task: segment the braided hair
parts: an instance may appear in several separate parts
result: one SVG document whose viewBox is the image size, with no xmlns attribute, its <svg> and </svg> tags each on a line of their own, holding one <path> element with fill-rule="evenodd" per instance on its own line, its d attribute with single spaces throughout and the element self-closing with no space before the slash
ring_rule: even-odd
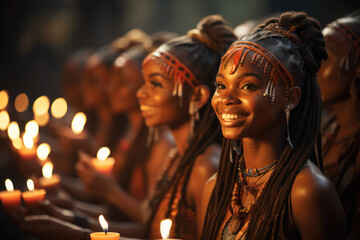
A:
<svg viewBox="0 0 360 240">
<path fill-rule="evenodd" d="M 271 52 L 277 53 L 276 57 L 292 75 L 296 86 L 301 87 L 301 98 L 299 104 L 292 112 L 289 125 L 294 147 L 286 146 L 264 189 L 251 212 L 246 235 L 246 239 L 277 239 L 282 225 L 286 224 L 286 212 L 288 208 L 288 202 L 293 183 L 302 166 L 309 159 L 322 169 L 320 125 L 321 119 L 321 100 L 319 88 L 316 79 L 316 73 L 320 67 L 322 59 L 326 59 L 327 55 L 320 25 L 317 20 L 313 19 L 303 12 L 285 12 L 278 18 L 272 18 L 261 25 L 252 33 L 245 36 L 240 40 L 258 44 Z M 230 140 L 225 139 L 223 143 L 220 164 L 214 189 L 208 206 L 206 219 L 201 239 L 215 239 L 228 211 L 234 185 L 237 179 L 237 166 L 241 155 L 231 164 L 229 157 Z M 266 27 L 274 23 L 286 31 L 291 30 L 300 39 L 300 43 L 296 43 L 288 37 L 276 32 L 265 30 Z M 286 46 L 287 52 L 279 53 L 279 46 Z M 236 143 L 241 145 L 241 139 Z"/>
<path fill-rule="evenodd" d="M 220 59 L 230 45 L 236 38 L 231 28 L 227 26 L 224 19 L 218 15 L 211 15 L 201 20 L 196 29 L 190 30 L 186 36 L 179 37 L 169 41 L 162 45 L 161 48 L 165 48 L 191 71 L 201 84 L 208 86 L 210 90 L 210 94 L 213 94 L 215 90 L 213 83 L 215 79 L 220 62 Z M 201 120 L 196 124 L 194 135 L 180 162 L 180 163 L 170 182 L 160 188 L 157 186 L 152 212 L 147 224 L 147 235 L 148 235 L 154 218 L 162 200 L 171 188 L 172 190 L 166 216 L 170 215 L 172 205 L 176 196 L 176 191 L 182 179 L 184 180 L 181 190 L 181 196 L 179 202 L 180 206 L 186 199 L 186 190 L 192 169 L 197 158 L 201 154 L 214 142 L 219 142 L 221 138 L 220 127 L 215 114 L 211 106 L 210 99 L 199 111 Z M 179 223 L 179 215 L 172 221 Z M 176 234 L 178 234 L 177 224 L 174 224 Z"/>
</svg>

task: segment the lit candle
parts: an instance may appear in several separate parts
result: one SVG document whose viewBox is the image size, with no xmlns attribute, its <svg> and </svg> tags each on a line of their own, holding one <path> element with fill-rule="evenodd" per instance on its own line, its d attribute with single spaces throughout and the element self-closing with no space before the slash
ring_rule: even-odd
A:
<svg viewBox="0 0 360 240">
<path fill-rule="evenodd" d="M 48 159 L 48 155 L 50 154 L 51 150 L 51 149 L 50 145 L 46 143 L 43 143 L 39 145 L 37 149 L 37 156 L 39 160 L 43 163 Z"/>
<path fill-rule="evenodd" d="M 5 184 L 7 191 L 1 191 L 0 194 L 0 198 L 4 207 L 9 210 L 11 209 L 15 209 L 19 207 L 21 200 L 21 194 L 20 190 L 14 190 L 13 184 L 11 180 L 10 179 L 6 179 Z"/>
<path fill-rule="evenodd" d="M 104 215 L 100 215 L 99 217 L 99 221 L 102 228 L 104 232 L 99 232 L 91 233 L 90 236 L 92 240 L 117 240 L 120 238 L 120 234 L 118 233 L 112 232 L 108 232 L 108 224 L 103 216 Z"/>
<path fill-rule="evenodd" d="M 180 240 L 182 239 L 178 239 L 168 238 L 170 234 L 170 230 L 172 225 L 172 223 L 171 219 L 166 219 L 162 221 L 161 220 L 160 227 L 160 232 L 163 240 Z"/>
<path fill-rule="evenodd" d="M 83 130 L 84 127 L 87 120 L 86 115 L 84 113 L 80 112 L 78 112 L 74 117 L 71 124 L 72 131 L 76 134 L 80 134 Z"/>
<path fill-rule="evenodd" d="M 92 163 L 96 170 L 101 173 L 107 175 L 111 175 L 113 172 L 114 165 L 115 161 L 113 157 L 108 158 L 109 154 L 110 156 L 110 152 L 109 148 L 105 147 L 103 147 L 99 149 L 97 153 L 97 158 L 93 158 L 92 161 Z"/>
<path fill-rule="evenodd" d="M 22 195 L 23 198 L 26 206 L 29 207 L 35 207 L 39 201 L 40 201 L 44 200 L 46 193 L 47 192 L 43 189 L 34 189 L 34 182 L 30 179 L 28 179 L 27 182 L 27 186 L 29 191 L 23 192 Z"/>
<path fill-rule="evenodd" d="M 23 135 L 22 142 L 23 144 L 18 143 L 18 148 L 15 144 L 17 140 L 13 140 L 13 145 L 18 151 L 19 156 L 20 154 L 21 159 L 26 160 L 35 159 L 36 155 L 36 147 L 34 147 L 34 140 L 32 134 L 34 133 L 25 132 Z"/>
<path fill-rule="evenodd" d="M 51 108 L 51 112 L 53 117 L 56 118 L 61 118 L 66 115 L 67 109 L 67 103 L 65 99 L 63 98 L 58 98 L 52 103 Z"/>
<path fill-rule="evenodd" d="M 53 165 L 51 162 L 47 162 L 42 168 L 43 177 L 40 178 L 39 181 L 40 186 L 48 190 L 51 189 L 56 188 L 59 184 L 61 180 L 60 176 L 57 174 L 52 174 L 53 169 Z"/>
</svg>

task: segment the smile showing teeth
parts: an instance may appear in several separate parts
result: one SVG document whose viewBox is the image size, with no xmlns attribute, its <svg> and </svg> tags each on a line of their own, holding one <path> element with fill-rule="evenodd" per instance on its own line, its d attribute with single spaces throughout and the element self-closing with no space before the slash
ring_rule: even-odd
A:
<svg viewBox="0 0 360 240">
<path fill-rule="evenodd" d="M 152 109 L 152 107 L 150 106 L 144 105 L 140 105 L 140 110 L 143 111 L 148 111 Z"/>
<path fill-rule="evenodd" d="M 226 121 L 230 121 L 238 119 L 242 117 L 242 115 L 234 114 L 230 114 L 222 113 L 221 116 L 222 119 Z"/>
</svg>

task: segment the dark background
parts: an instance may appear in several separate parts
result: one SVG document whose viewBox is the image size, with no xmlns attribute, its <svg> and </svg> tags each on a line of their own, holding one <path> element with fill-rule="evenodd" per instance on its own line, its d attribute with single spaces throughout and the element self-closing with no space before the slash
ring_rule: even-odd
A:
<svg viewBox="0 0 360 240">
<path fill-rule="evenodd" d="M 323 25 L 352 11 L 360 8 L 360 1 L 352 0 L 300 0 L 296 1 L 286 0 L 131 0 L 4 0 L 0 4 L 1 8 L 0 19 L 1 30 L 0 55 L 0 90 L 6 89 L 9 93 L 12 100 L 21 92 L 27 92 L 31 104 L 38 96 L 48 95 L 51 101 L 61 95 L 60 80 L 62 68 L 65 60 L 78 50 L 87 47 L 98 48 L 110 42 L 133 28 L 140 28 L 149 33 L 164 30 L 175 32 L 182 35 L 188 30 L 194 27 L 201 18 L 207 15 L 217 13 L 222 15 L 233 28 L 247 20 L 263 18 L 271 14 L 288 10 L 295 10 L 306 11 L 310 15 L 318 19 Z"/>
</svg>

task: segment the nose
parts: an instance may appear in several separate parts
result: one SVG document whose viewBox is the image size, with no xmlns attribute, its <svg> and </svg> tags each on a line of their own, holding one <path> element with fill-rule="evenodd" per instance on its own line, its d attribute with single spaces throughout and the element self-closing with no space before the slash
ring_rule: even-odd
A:
<svg viewBox="0 0 360 240">
<path fill-rule="evenodd" d="M 142 85 L 137 91 L 136 95 L 138 99 L 143 99 L 147 97 L 148 95 L 145 88 L 145 85 Z"/>
<path fill-rule="evenodd" d="M 221 98 L 219 99 L 222 104 L 227 105 L 240 104 L 241 102 L 241 101 L 238 97 L 234 96 L 234 94 L 231 90 L 227 91 L 223 93 L 219 96 Z"/>
</svg>

